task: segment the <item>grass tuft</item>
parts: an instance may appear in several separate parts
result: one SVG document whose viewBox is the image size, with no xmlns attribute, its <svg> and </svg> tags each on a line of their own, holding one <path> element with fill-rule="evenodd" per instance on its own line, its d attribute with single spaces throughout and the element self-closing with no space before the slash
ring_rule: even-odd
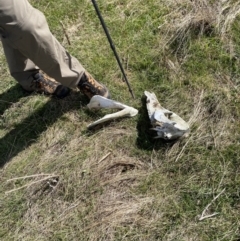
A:
<svg viewBox="0 0 240 241">
<path fill-rule="evenodd" d="M 0 72 L 3 81 L 0 82 L 0 185 L 0 240 L 88 240 L 92 241 L 105 240 L 113 241 L 122 240 L 239 240 L 239 187 L 240 183 L 239 154 L 240 129 L 238 121 L 240 117 L 239 80 L 240 76 L 239 65 L 240 44 L 239 23 L 240 1 L 231 0 L 219 1 L 193 0 L 163 1 L 125 0 L 97 1 L 136 97 L 132 100 L 94 9 L 90 1 L 62 0 L 31 0 L 32 4 L 46 15 L 51 31 L 70 53 L 78 58 L 85 68 L 110 88 L 112 98 L 137 108 L 140 112 L 136 117 L 112 122 L 91 131 L 87 130 L 87 125 L 106 114 L 109 110 L 93 112 L 86 108 L 88 101 L 75 89 L 67 98 L 59 100 L 43 95 L 25 93 L 10 76 L 2 48 L 0 54 L 1 65 Z M 146 109 L 146 100 L 142 97 L 145 90 L 155 93 L 162 106 L 179 114 L 190 126 L 190 135 L 172 143 L 154 139 Z M 70 45 L 63 30 L 62 25 L 66 30 Z"/>
</svg>

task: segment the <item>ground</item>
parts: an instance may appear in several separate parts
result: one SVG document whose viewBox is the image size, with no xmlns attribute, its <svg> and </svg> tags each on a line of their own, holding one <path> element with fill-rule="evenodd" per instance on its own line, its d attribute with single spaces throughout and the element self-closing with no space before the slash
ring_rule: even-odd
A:
<svg viewBox="0 0 240 241">
<path fill-rule="evenodd" d="M 71 54 L 77 57 L 87 70 L 109 88 L 114 99 L 138 109 L 140 113 L 135 117 L 111 122 L 95 130 L 88 131 L 86 126 L 111 111 L 94 112 L 87 109 L 88 100 L 76 90 L 72 91 L 71 95 L 61 100 L 42 95 L 25 93 L 9 74 L 4 55 L 1 49 L 0 86 L 0 182 L 0 239 L 5 241 L 12 240 L 81 240 L 85 241 L 146 240 L 204 240 L 240 240 L 240 190 L 239 146 L 240 136 L 239 118 L 240 114 L 239 82 L 240 76 L 240 44 L 239 23 L 240 2 L 232 0 L 220 1 L 194 0 L 162 1 L 148 0 L 104 0 L 97 1 L 136 98 L 132 99 L 95 11 L 90 1 L 62 0 L 30 0 L 32 4 L 46 15 L 51 30 L 56 37 Z M 145 90 L 155 93 L 162 106 L 177 113 L 190 124 L 190 136 L 173 142 L 165 142 L 161 140 L 154 140 L 146 110 L 146 104 L 143 94 Z"/>
</svg>

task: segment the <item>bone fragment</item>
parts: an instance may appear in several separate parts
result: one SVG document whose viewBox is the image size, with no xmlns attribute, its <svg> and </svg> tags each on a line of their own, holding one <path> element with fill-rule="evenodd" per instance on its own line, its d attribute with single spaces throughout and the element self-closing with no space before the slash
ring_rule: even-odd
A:
<svg viewBox="0 0 240 241">
<path fill-rule="evenodd" d="M 130 106 L 128 106 L 123 104 L 119 102 L 115 101 L 111 99 L 108 99 L 99 95 L 96 95 L 92 97 L 88 105 L 86 106 L 90 109 L 102 109 L 100 108 L 112 109 L 116 108 L 117 109 L 123 109 Z"/>
<path fill-rule="evenodd" d="M 89 129 L 99 124 L 101 124 L 107 121 L 113 120 L 118 118 L 127 117 L 132 117 L 138 114 L 138 110 L 134 108 L 121 103 L 98 95 L 96 95 L 91 98 L 90 103 L 86 106 L 90 109 L 94 109 L 96 110 L 104 108 L 107 109 L 120 109 L 122 110 L 115 113 L 105 115 L 104 117 L 87 126 Z"/>
</svg>

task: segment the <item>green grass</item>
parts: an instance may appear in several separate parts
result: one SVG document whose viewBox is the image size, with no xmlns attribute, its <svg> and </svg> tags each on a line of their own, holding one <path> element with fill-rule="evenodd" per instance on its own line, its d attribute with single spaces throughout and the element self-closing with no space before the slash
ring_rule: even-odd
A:
<svg viewBox="0 0 240 241">
<path fill-rule="evenodd" d="M 239 225 L 240 185 L 239 151 L 240 131 L 239 125 L 240 111 L 239 86 L 240 26 L 240 18 L 232 14 L 233 22 L 222 32 L 224 22 L 233 11 L 218 12 L 214 4 L 219 1 L 209 1 L 207 7 L 201 8 L 201 1 L 195 0 L 190 2 L 129 0 L 97 1 L 136 97 L 132 99 L 126 84 L 122 80 L 122 75 L 94 9 L 90 1 L 62 0 L 41 1 L 31 0 L 32 4 L 46 15 L 51 31 L 70 53 L 78 58 L 87 70 L 108 86 L 114 99 L 136 108 L 140 111 L 137 117 L 112 122 L 96 131 L 88 131 L 86 126 L 110 111 L 91 112 L 86 107 L 88 101 L 75 89 L 70 96 L 60 101 L 48 96 L 25 93 L 10 76 L 2 50 L 0 54 L 1 65 L 0 72 L 3 81 L 0 82 L 0 182 L 0 240 L 53 240 L 116 241 L 125 240 L 138 241 L 167 240 L 236 241 L 240 239 Z M 144 90 L 154 92 L 163 106 L 177 113 L 191 125 L 190 137 L 174 142 L 167 142 L 153 139 L 143 94 Z M 65 25 L 71 44 L 67 43 L 60 21 Z M 230 6 L 239 6 L 238 1 L 225 1 Z M 199 220 L 205 209 L 205 215 L 217 214 L 211 217 Z M 217 19 L 222 20 L 222 26 L 217 25 Z"/>
</svg>

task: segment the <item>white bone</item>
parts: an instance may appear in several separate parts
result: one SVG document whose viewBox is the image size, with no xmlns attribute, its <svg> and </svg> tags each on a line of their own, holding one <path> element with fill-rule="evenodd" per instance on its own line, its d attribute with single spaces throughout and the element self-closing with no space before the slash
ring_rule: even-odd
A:
<svg viewBox="0 0 240 241">
<path fill-rule="evenodd" d="M 123 104 L 119 102 L 109 99 L 106 98 L 99 95 L 94 95 L 91 99 L 88 105 L 86 106 L 90 109 L 102 109 L 100 108 L 112 109 L 116 108 L 117 109 L 123 109 L 130 106 L 128 106 Z"/>
<path fill-rule="evenodd" d="M 147 91 L 143 92 L 147 98 L 146 102 L 149 118 L 151 123 L 153 127 L 152 130 L 155 130 L 157 133 L 157 137 L 154 138 L 162 138 L 167 140 L 171 140 L 176 139 L 184 135 L 189 132 L 189 124 L 176 114 L 162 107 L 158 101 L 156 95 Z"/>
<path fill-rule="evenodd" d="M 132 117 L 138 114 L 138 110 L 132 107 L 128 106 L 116 101 L 97 95 L 96 95 L 91 98 L 90 103 L 86 106 L 90 109 L 97 109 L 97 110 L 102 108 L 111 109 L 120 109 L 122 110 L 115 113 L 105 115 L 104 117 L 87 126 L 89 128 L 91 128 L 99 124 L 103 123 L 107 121 L 112 120 L 123 117 Z"/>
<path fill-rule="evenodd" d="M 131 117 L 135 116 L 138 112 L 137 110 L 131 107 L 125 107 L 127 108 L 123 109 L 122 110 L 112 114 L 108 114 L 106 115 L 102 118 L 87 126 L 89 128 L 91 128 L 99 124 L 103 123 L 107 121 L 116 119 L 122 117 Z"/>
</svg>

